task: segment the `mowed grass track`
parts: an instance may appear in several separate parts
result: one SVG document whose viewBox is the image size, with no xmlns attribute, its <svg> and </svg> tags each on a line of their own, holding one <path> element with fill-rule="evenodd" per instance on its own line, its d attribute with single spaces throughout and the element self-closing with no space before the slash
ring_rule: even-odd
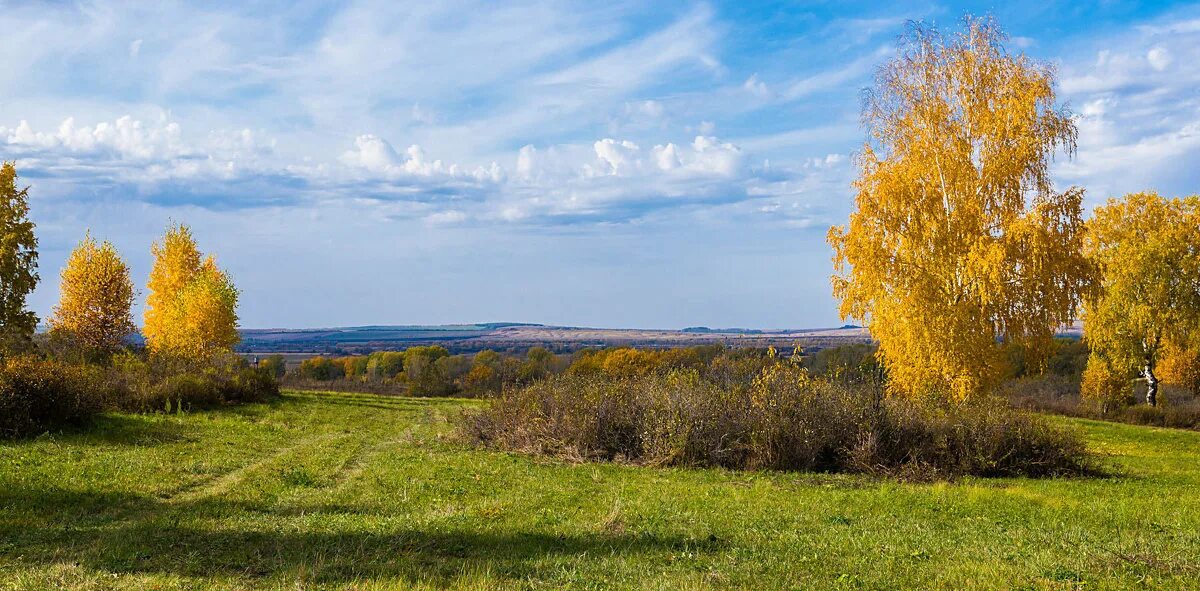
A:
<svg viewBox="0 0 1200 591">
<path fill-rule="evenodd" d="M 1200 588 L 1200 434 L 1075 420 L 1115 477 L 1053 480 L 968 480 L 955 483 L 907 484 L 858 477 L 574 464 L 472 449 L 453 441 L 453 418 L 476 402 L 290 392 L 275 403 L 179 415 L 107 415 L 92 431 L 0 444 L 0 589 L 487 588 L 720 588 L 1009 589 Z"/>
</svg>

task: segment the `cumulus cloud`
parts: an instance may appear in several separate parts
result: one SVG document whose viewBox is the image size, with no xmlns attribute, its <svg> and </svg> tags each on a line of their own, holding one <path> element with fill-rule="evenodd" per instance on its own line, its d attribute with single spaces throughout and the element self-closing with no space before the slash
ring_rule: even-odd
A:
<svg viewBox="0 0 1200 591">
<path fill-rule="evenodd" d="M 1057 170 L 1064 181 L 1086 186 L 1093 201 L 1134 191 L 1154 189 L 1170 194 L 1195 192 L 1195 179 L 1189 171 L 1200 170 L 1200 101 L 1196 100 L 1195 89 L 1200 87 L 1200 69 L 1175 65 L 1200 63 L 1200 27 L 1195 20 L 1169 21 L 1138 27 L 1124 35 L 1106 39 L 1102 48 L 1064 64 L 1062 86 L 1068 100 L 1078 106 L 1079 150 L 1074 160 L 1058 162 Z"/>
<path fill-rule="evenodd" d="M 341 161 L 349 166 L 358 167 L 377 172 L 385 172 L 397 166 L 400 162 L 400 158 L 388 142 L 376 136 L 368 134 L 356 136 L 354 149 L 347 151 L 341 156 Z"/>
<path fill-rule="evenodd" d="M 165 120 L 155 125 L 145 125 L 129 116 L 123 116 L 112 122 L 101 122 L 94 126 L 78 126 L 73 117 L 68 117 L 60 124 L 55 132 L 36 132 L 26 120 L 20 121 L 14 129 L 0 128 L 0 137 L 4 137 L 9 146 L 20 149 L 40 151 L 60 151 L 72 154 L 84 153 L 107 152 L 121 158 L 146 160 L 170 158 L 182 155 L 185 151 L 180 138 L 180 128 L 177 123 Z"/>
</svg>

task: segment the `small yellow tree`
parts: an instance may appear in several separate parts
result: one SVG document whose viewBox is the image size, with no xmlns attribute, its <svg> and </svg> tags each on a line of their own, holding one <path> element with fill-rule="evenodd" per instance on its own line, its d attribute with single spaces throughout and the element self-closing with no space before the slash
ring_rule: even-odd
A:
<svg viewBox="0 0 1200 591">
<path fill-rule="evenodd" d="M 1096 209 L 1088 225 L 1085 252 L 1101 273 L 1099 288 L 1085 300 L 1084 337 L 1093 353 L 1118 371 L 1138 371 L 1147 384 L 1146 404 L 1156 406 L 1159 381 L 1157 368 L 1164 352 L 1172 345 L 1186 351 L 1189 342 L 1200 328 L 1200 197 L 1167 200 L 1154 192 L 1130 194 Z"/>
<path fill-rule="evenodd" d="M 1082 236 L 1081 189 L 1054 192 L 1047 165 L 1057 149 L 1073 150 L 1077 131 L 1068 112 L 1055 105 L 1053 68 L 1003 49 L 1004 35 L 991 20 L 967 18 L 964 31 L 946 40 L 935 31 L 915 25 L 903 41 L 898 57 L 879 70 L 874 88 L 867 93 L 863 115 L 869 138 L 859 159 L 856 206 L 847 226 L 831 228 L 828 239 L 835 250 L 833 292 L 841 300 L 840 315 L 861 320 L 879 343 L 878 355 L 888 371 L 890 394 L 913 395 L 936 393 L 960 400 L 985 390 L 1002 376 L 1004 360 L 997 342 L 1002 339 L 1024 345 L 1035 362 L 1044 358 L 1056 329 L 1072 320 L 1090 270 L 1080 251 Z"/>
<path fill-rule="evenodd" d="M 179 332 L 172 329 L 172 324 L 177 322 L 177 303 L 181 292 L 198 272 L 201 264 L 201 255 L 189 229 L 181 224 L 169 227 L 162 240 L 153 244 L 151 250 L 154 261 L 147 286 L 148 290 L 144 319 L 143 334 L 151 351 L 166 351 L 179 348 L 178 344 L 170 341 Z"/>
<path fill-rule="evenodd" d="M 182 225 L 174 225 L 168 229 L 161 242 L 151 246 L 155 261 L 150 275 L 143 333 L 151 353 L 193 360 L 202 360 L 231 349 L 238 341 L 236 308 L 238 299 L 238 292 L 227 274 L 217 266 L 213 257 L 203 258 L 189 229 Z"/>
<path fill-rule="evenodd" d="M 65 333 L 85 348 L 100 354 L 108 354 L 119 348 L 124 340 L 135 328 L 131 315 L 134 291 L 128 267 L 113 245 L 108 240 L 98 245 L 89 233 L 71 253 L 61 274 L 60 299 L 49 321 L 52 332 Z"/>
<path fill-rule="evenodd" d="M 218 267 L 211 256 L 206 258 L 199 272 L 180 294 L 178 304 L 179 324 L 182 329 L 182 351 L 188 358 L 203 359 L 230 350 L 240 339 L 236 329 L 237 323 L 236 309 L 238 300 L 238 292 L 226 273 Z"/>
</svg>

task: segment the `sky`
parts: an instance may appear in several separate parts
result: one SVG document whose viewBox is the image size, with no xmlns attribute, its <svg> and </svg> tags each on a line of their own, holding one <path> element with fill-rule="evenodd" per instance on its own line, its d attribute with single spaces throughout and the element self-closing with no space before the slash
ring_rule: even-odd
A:
<svg viewBox="0 0 1200 591">
<path fill-rule="evenodd" d="M 346 2 L 214 3 L 5 2 L 0 17 L 0 159 L 15 160 L 29 195 L 40 242 L 42 283 L 28 303 L 44 319 L 58 298 L 58 271 L 86 230 L 121 249 L 144 296 L 151 244 L 172 221 L 186 223 L 241 288 L 241 325 L 254 328 L 519 321 L 575 326 L 674 328 L 690 326 L 780 328 L 842 325 L 829 286 L 832 255 L 825 239 L 829 226 L 844 223 L 853 206 L 854 157 L 866 138 L 859 124 L 860 95 L 912 19 L 953 31 L 964 14 L 992 14 L 1010 36 L 1008 47 L 1057 66 L 1060 98 L 1078 117 L 1078 151 L 1054 160 L 1056 183 L 1086 187 L 1088 208 L 1110 197 L 1150 188 L 1174 196 L 1200 191 L 1200 5 L 1184 3 L 1058 2 L 948 3 L 732 2 L 407 2 L 367 0 Z"/>
</svg>

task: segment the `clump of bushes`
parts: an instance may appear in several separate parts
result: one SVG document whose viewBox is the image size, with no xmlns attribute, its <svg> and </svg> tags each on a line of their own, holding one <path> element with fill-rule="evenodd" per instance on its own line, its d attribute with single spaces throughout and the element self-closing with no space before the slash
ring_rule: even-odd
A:
<svg viewBox="0 0 1200 591">
<path fill-rule="evenodd" d="M 82 425 L 104 407 L 107 394 L 103 375 L 94 368 L 42 360 L 30 354 L 0 360 L 0 436 L 12 438 L 37 434 L 48 429 Z"/>
<path fill-rule="evenodd" d="M 640 464 L 865 473 L 926 479 L 961 476 L 1043 476 L 1077 474 L 1089 470 L 1086 449 L 1077 435 L 993 399 L 960 405 L 881 398 L 880 389 L 813 378 L 803 368 L 782 361 L 765 366 L 747 387 L 725 385 L 691 368 L 616 377 L 601 373 L 565 374 L 506 391 L 487 408 L 465 415 L 459 429 L 470 442 L 489 447 L 572 458 L 626 461 Z"/>
<path fill-rule="evenodd" d="M 125 352 L 114 357 L 109 368 L 110 379 L 119 386 L 110 407 L 118 410 L 145 412 L 168 408 L 199 409 L 238 403 L 264 402 L 279 395 L 279 385 L 271 366 L 250 367 L 240 356 L 232 354 L 220 356 L 203 363 L 189 362 L 176 359 L 147 357 Z"/>
<path fill-rule="evenodd" d="M 1189 429 L 1200 429 L 1200 398 L 1180 386 L 1169 384 L 1162 387 L 1157 405 L 1153 407 L 1143 403 L 1145 386 L 1126 379 L 1122 380 L 1120 390 L 1112 388 L 1105 391 L 1118 393 L 1109 397 L 1081 396 L 1080 383 L 1052 375 L 1026 378 L 1005 384 L 999 392 L 1015 407 L 1032 411 L 1150 426 Z"/>
<path fill-rule="evenodd" d="M 80 426 L 101 411 L 154 412 L 164 410 L 192 410 L 236 403 L 261 402 L 280 395 L 278 383 L 268 369 L 250 367 L 238 357 L 231 355 L 202 364 L 165 360 L 124 352 L 113 356 L 105 363 L 70 363 L 54 359 L 44 359 L 31 354 L 0 359 L 0 437 L 8 438 L 29 436 L 48 431 Z"/>
</svg>

